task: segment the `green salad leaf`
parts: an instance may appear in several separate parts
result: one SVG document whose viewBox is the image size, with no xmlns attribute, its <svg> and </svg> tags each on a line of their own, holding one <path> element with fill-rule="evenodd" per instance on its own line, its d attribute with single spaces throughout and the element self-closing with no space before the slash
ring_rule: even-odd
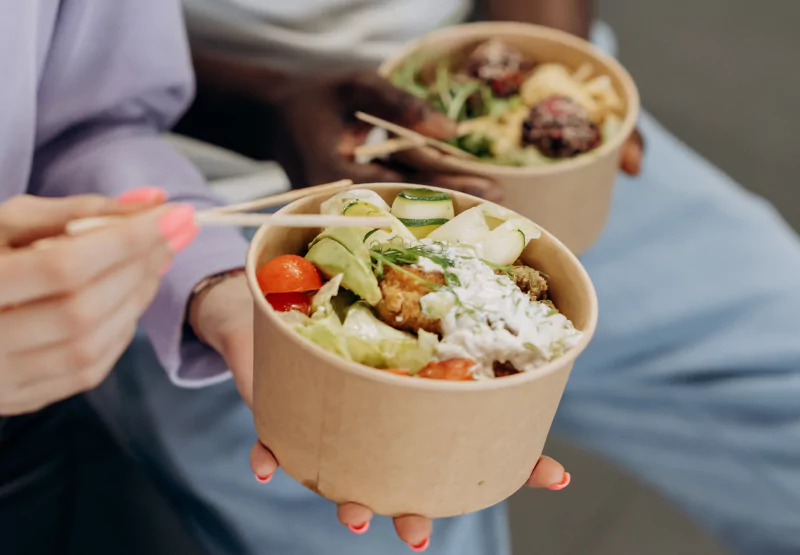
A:
<svg viewBox="0 0 800 555">
<path fill-rule="evenodd" d="M 380 321 L 364 303 L 358 302 L 349 309 L 341 332 L 352 360 L 376 368 L 404 368 L 415 374 L 432 359 L 438 338 L 434 335 L 421 330 L 418 338 L 410 334 L 398 330 Z"/>
</svg>

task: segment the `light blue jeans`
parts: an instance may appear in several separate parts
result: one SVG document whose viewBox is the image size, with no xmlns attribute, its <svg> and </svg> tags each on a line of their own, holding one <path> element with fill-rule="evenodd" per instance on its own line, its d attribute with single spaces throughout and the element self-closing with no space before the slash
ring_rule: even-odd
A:
<svg viewBox="0 0 800 555">
<path fill-rule="evenodd" d="M 643 175 L 636 179 L 619 178 L 609 224 L 600 242 L 582 259 L 597 286 L 602 314 L 595 339 L 575 367 L 557 417 L 556 430 L 611 459 L 653 484 L 738 553 L 757 555 L 800 554 L 800 241 L 771 207 L 745 191 L 692 152 L 645 114 L 640 125 L 648 144 Z M 409 549 L 395 538 L 390 520 L 378 517 L 367 535 L 355 536 L 337 522 L 334 506 L 279 473 L 268 487 L 256 483 L 249 469 L 248 456 L 255 434 L 251 416 L 231 382 L 197 391 L 172 387 L 143 338 L 139 338 L 109 382 L 93 398 L 124 441 L 148 463 L 180 501 L 187 522 L 214 552 L 292 555 L 407 555 Z M 503 555 L 510 549 L 503 505 L 486 511 L 437 523 L 431 555 Z"/>
</svg>

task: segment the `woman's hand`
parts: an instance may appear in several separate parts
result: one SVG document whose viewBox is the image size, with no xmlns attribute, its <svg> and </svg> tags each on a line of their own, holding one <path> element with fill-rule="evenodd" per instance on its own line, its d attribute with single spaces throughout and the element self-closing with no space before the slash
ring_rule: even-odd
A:
<svg viewBox="0 0 800 555">
<path fill-rule="evenodd" d="M 416 515 L 408 515 L 394 518 L 395 529 L 399 538 L 410 546 L 411 550 L 417 552 L 425 551 L 429 545 L 433 527 L 431 519 Z M 570 474 L 566 472 L 561 464 L 547 456 L 542 456 L 537 463 L 526 485 L 536 488 L 547 488 L 553 490 L 563 490 L 570 482 Z M 341 523 L 356 534 L 362 534 L 368 531 L 373 514 L 369 508 L 353 503 L 346 503 L 338 506 L 337 514 Z M 251 452 L 251 466 L 257 480 L 262 483 L 269 482 L 278 467 L 278 462 L 268 448 L 257 441 Z"/>
<path fill-rule="evenodd" d="M 228 278 L 200 293 L 192 302 L 189 309 L 189 323 L 201 339 L 222 354 L 228 364 L 241 395 L 247 404 L 252 407 L 253 353 L 253 303 L 244 274 Z M 395 518 L 395 526 L 399 537 L 415 551 L 422 551 L 427 548 L 432 528 L 431 520 L 420 516 L 409 515 Z M 570 476 L 559 463 L 548 457 L 541 457 L 526 485 L 537 488 L 562 489 L 569 484 Z M 367 508 L 351 502 L 338 506 L 338 519 L 354 533 L 361 534 L 367 532 L 373 513 Z M 269 450 L 257 441 L 251 452 L 251 467 L 259 482 L 268 483 L 278 467 L 278 462 Z"/>
<path fill-rule="evenodd" d="M 48 199 L 25 196 L 14 197 L 0 206 L 0 415 L 12 415 L 35 411 L 47 405 L 95 387 L 103 380 L 133 338 L 138 320 L 155 295 L 162 275 L 175 253 L 190 244 L 197 232 L 191 207 L 182 206 L 144 211 L 164 202 L 166 195 L 159 190 L 149 188 L 133 191 L 118 199 L 95 196 L 78 196 L 61 199 Z M 76 237 L 63 236 L 66 224 L 73 219 L 111 215 L 129 215 L 122 222 Z"/>
</svg>

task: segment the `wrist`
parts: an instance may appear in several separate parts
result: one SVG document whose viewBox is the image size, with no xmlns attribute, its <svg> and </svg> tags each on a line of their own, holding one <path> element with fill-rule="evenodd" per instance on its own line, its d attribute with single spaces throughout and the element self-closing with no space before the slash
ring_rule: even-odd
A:
<svg viewBox="0 0 800 555">
<path fill-rule="evenodd" d="M 209 276 L 199 282 L 193 289 L 189 299 L 186 320 L 188 325 L 199 341 L 206 344 L 213 344 L 202 330 L 203 316 L 203 309 L 204 302 L 213 291 L 219 286 L 232 279 L 240 278 L 244 279 L 245 270 L 242 268 L 238 268 Z"/>
</svg>

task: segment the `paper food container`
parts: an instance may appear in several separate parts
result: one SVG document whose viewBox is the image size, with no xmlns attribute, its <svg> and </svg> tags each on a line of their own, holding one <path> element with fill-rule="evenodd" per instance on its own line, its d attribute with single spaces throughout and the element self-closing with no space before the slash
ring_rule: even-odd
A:
<svg viewBox="0 0 800 555">
<path fill-rule="evenodd" d="M 264 227 L 254 236 L 247 259 L 247 277 L 255 303 L 255 353 L 254 402 L 255 421 L 259 439 L 273 451 L 283 469 L 297 481 L 334 502 L 358 502 L 384 515 L 420 514 L 435 518 L 464 514 L 492 506 L 509 497 L 526 482 L 540 456 L 575 358 L 583 351 L 593 335 L 597 320 L 597 298 L 589 277 L 575 256 L 546 230 L 523 251 L 523 261 L 548 274 L 551 297 L 559 309 L 585 334 L 579 345 L 560 358 L 534 371 L 501 378 L 471 382 L 451 382 L 400 376 L 344 360 L 300 336 L 277 316 L 261 293 L 256 278 L 257 270 L 269 259 L 287 253 L 302 254 L 319 231 Z M 326 194 L 300 199 L 278 213 L 319 213 L 320 204 L 332 195 Z M 409 184 L 376 184 L 358 186 L 376 191 L 390 203 Z M 483 201 L 465 194 L 452 193 L 457 214 Z"/>
<path fill-rule="evenodd" d="M 561 63 L 574 70 L 587 62 L 593 64 L 594 76 L 607 74 L 625 106 L 625 114 L 621 128 L 615 136 L 595 150 L 579 157 L 545 166 L 525 168 L 500 166 L 482 162 L 460 159 L 429 148 L 419 148 L 399 155 L 405 162 L 421 170 L 481 175 L 491 178 L 503 189 L 504 197 L 502 204 L 535 221 L 555 235 L 575 253 L 581 254 L 598 239 L 604 227 L 610 206 L 612 191 L 619 164 L 621 148 L 635 127 L 639 112 L 639 96 L 635 83 L 627 71 L 615 60 L 580 38 L 557 30 L 528 24 L 504 22 L 483 22 L 450 27 L 432 33 L 410 44 L 397 56 L 385 62 L 378 71 L 387 78 L 408 59 L 436 60 L 449 54 L 460 52 L 487 39 L 498 38 L 514 45 L 533 60 L 542 63 Z"/>
</svg>

